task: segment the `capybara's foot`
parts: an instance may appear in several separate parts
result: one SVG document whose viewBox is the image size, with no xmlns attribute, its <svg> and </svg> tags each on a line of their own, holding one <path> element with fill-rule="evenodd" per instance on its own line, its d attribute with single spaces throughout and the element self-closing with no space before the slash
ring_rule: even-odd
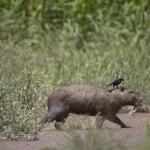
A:
<svg viewBox="0 0 150 150">
<path fill-rule="evenodd" d="M 61 122 L 56 122 L 55 124 L 55 128 L 59 130 L 62 130 L 62 128 L 61 128 L 63 123 Z"/>
<path fill-rule="evenodd" d="M 121 128 L 132 128 L 126 125 L 122 125 Z"/>
</svg>

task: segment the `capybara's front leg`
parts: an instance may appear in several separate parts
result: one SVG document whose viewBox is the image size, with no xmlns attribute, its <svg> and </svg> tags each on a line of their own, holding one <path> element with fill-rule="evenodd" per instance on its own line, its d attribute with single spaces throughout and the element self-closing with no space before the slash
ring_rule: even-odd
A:
<svg viewBox="0 0 150 150">
<path fill-rule="evenodd" d="M 103 125 L 105 118 L 106 117 L 102 116 L 100 112 L 96 115 L 96 125 L 97 129 L 101 128 Z"/>
<path fill-rule="evenodd" d="M 121 121 L 116 115 L 111 115 L 107 116 L 107 119 L 112 122 L 117 124 L 120 125 L 121 128 L 129 128 L 129 126 L 128 126 Z"/>
</svg>

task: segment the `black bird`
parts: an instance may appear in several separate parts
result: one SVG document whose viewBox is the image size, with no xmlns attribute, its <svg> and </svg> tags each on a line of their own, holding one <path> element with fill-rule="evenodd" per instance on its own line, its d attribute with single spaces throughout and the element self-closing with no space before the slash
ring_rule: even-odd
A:
<svg viewBox="0 0 150 150">
<path fill-rule="evenodd" d="M 122 78 L 118 79 L 117 79 L 112 82 L 106 86 L 111 86 L 112 84 L 114 89 L 115 85 L 118 89 L 118 85 L 123 81 L 125 80 Z"/>
</svg>

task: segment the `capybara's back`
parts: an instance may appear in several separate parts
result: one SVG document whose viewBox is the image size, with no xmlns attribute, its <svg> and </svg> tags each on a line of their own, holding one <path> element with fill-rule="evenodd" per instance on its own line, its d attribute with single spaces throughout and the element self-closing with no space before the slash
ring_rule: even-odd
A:
<svg viewBox="0 0 150 150">
<path fill-rule="evenodd" d="M 103 106 L 98 104 L 104 102 L 99 100 L 101 96 L 102 98 L 105 93 L 105 91 L 94 86 L 84 85 L 70 85 L 72 86 L 68 86 L 60 88 L 56 90 L 49 96 L 47 101 L 48 109 L 50 110 L 52 106 L 56 105 L 61 103 L 62 104 L 66 106 L 68 111 L 71 113 L 82 114 L 91 114 L 95 115 L 96 113 L 96 109 L 100 109 L 96 107 Z"/>
</svg>

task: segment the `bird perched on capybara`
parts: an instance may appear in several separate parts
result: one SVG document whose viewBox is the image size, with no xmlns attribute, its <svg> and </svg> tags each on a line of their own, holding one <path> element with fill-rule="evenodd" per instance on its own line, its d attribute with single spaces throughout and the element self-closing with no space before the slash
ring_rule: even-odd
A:
<svg viewBox="0 0 150 150">
<path fill-rule="evenodd" d="M 80 114 L 85 114 L 93 116 L 98 116 L 96 117 L 96 121 L 101 120 L 101 121 L 100 125 L 97 121 L 97 127 L 101 127 L 102 126 L 105 119 L 106 119 L 121 126 L 121 128 L 127 128 L 128 126 L 121 121 L 116 115 L 117 113 L 123 106 L 127 105 L 138 106 L 142 100 L 137 92 L 126 90 L 122 91 L 118 89 L 114 89 L 114 90 L 110 92 L 104 89 L 99 88 L 95 86 L 85 85 L 69 85 L 71 86 L 66 86 L 59 88 L 52 92 L 52 93 L 48 98 L 47 100 L 48 112 L 45 116 L 41 121 L 42 125 L 47 122 L 56 121 L 55 126 L 55 127 L 59 129 L 60 128 L 59 123 L 64 123 L 69 113 Z"/>
<path fill-rule="evenodd" d="M 106 85 L 109 86 L 113 85 L 113 89 L 115 86 L 118 88 L 119 84 L 123 81 L 125 80 L 122 78 L 118 79 L 117 79 L 113 81 L 109 84 Z"/>
</svg>

